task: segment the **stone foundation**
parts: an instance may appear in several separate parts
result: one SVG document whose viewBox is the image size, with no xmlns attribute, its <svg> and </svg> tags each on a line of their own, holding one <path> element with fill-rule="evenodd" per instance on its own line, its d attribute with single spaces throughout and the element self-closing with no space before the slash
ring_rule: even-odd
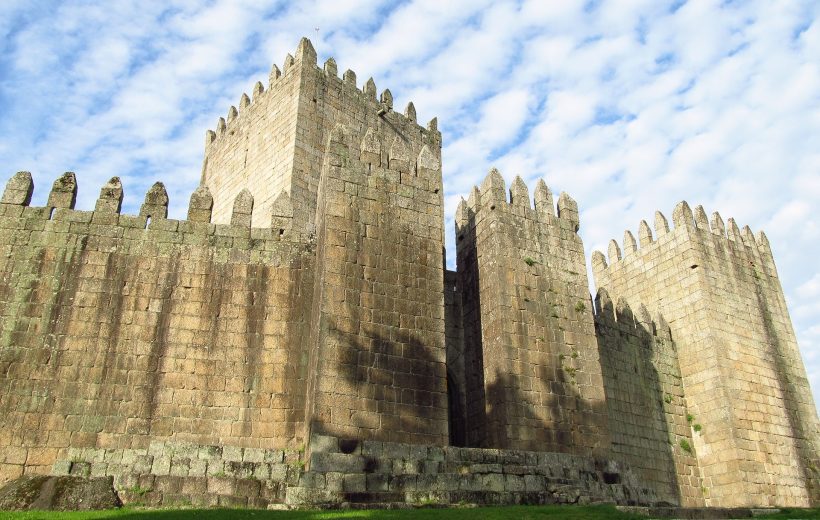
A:
<svg viewBox="0 0 820 520">
<path fill-rule="evenodd" d="M 278 505 L 289 507 L 381 507 L 474 504 L 483 505 L 573 503 L 612 503 L 624 505 L 654 504 L 655 494 L 640 485 L 627 465 L 616 461 L 567 454 L 508 450 L 444 447 L 370 441 L 350 441 L 328 436 L 314 436 L 307 457 L 303 452 L 246 448 L 207 446 L 155 441 L 146 449 L 79 449 L 70 451 L 68 459 L 58 461 L 52 469 L 55 475 L 112 476 L 119 496 L 125 505 L 265 508 Z"/>
</svg>

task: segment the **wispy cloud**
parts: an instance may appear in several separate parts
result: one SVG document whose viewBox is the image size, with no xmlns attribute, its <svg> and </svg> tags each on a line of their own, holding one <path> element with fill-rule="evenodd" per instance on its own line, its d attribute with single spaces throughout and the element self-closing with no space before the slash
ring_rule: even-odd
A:
<svg viewBox="0 0 820 520">
<path fill-rule="evenodd" d="M 820 390 L 820 307 L 817 290 L 820 223 L 816 215 L 820 195 L 820 4 L 796 0 L 731 2 L 713 0 L 525 1 L 412 1 L 318 0 L 299 2 L 227 1 L 117 2 L 117 7 L 69 2 L 32 3 L 7 0 L 0 7 L 0 160 L 8 172 L 32 169 L 37 187 L 35 202 L 44 202 L 50 182 L 64 170 L 76 170 L 80 183 L 79 205 L 91 208 L 99 187 L 113 174 L 124 178 L 127 210 L 134 211 L 152 182 L 162 179 L 169 188 L 173 216 L 181 217 L 200 174 L 204 132 L 258 80 L 265 80 L 272 61 L 281 62 L 303 34 L 312 38 L 321 60 L 334 55 L 341 70 L 353 68 L 362 84 L 371 74 L 380 88 L 390 87 L 398 107 L 413 99 L 423 122 L 438 115 L 446 146 L 443 151 L 447 214 L 493 164 L 510 180 L 518 173 L 531 184 L 542 176 L 555 191 L 568 191 L 581 204 L 583 237 L 589 253 L 659 209 L 669 212 L 683 198 L 768 232 L 813 386 Z M 447 220 L 448 241 L 452 244 L 452 219 Z"/>
</svg>

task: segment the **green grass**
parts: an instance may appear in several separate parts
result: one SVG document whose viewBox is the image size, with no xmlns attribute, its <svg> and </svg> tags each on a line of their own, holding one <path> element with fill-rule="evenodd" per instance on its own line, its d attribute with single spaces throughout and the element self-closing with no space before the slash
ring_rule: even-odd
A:
<svg viewBox="0 0 820 520">
<path fill-rule="evenodd" d="M 621 512 L 612 506 L 519 506 L 449 509 L 342 511 L 275 511 L 236 509 L 160 509 L 156 510 L 140 509 L 127 509 L 87 512 L 0 512 L 0 520 L 101 520 L 105 519 L 130 520 L 224 520 L 240 518 L 263 520 L 321 520 L 344 519 L 425 520 L 439 519 L 448 520 L 514 520 L 562 519 L 573 520 L 637 520 L 646 518 L 639 515 Z M 776 520 L 820 519 L 820 509 L 793 509 L 783 508 L 780 513 L 756 517 L 761 519 Z"/>
<path fill-rule="evenodd" d="M 799 509 L 781 508 L 781 512 L 771 515 L 766 515 L 758 517 L 759 518 L 769 520 L 783 520 L 790 519 L 788 520 L 809 519 L 820 519 L 820 508 L 810 509 Z"/>
<path fill-rule="evenodd" d="M 520 506 L 473 508 L 347 511 L 278 511 L 223 509 L 152 510 L 127 509 L 89 512 L 0 512 L 0 519 L 19 520 L 98 520 L 107 519 L 130 520 L 223 520 L 241 518 L 264 520 L 313 520 L 346 519 L 429 520 L 435 519 L 452 520 L 475 520 L 479 518 L 490 520 L 536 520 L 540 519 L 593 520 L 636 520 L 646 518 L 642 516 L 618 511 L 614 506 L 598 505 L 594 506 Z"/>
</svg>

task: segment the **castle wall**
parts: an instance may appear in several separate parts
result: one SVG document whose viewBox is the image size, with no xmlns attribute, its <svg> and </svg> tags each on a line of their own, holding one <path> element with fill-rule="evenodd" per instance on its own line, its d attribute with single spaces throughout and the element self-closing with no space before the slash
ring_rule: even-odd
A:
<svg viewBox="0 0 820 520">
<path fill-rule="evenodd" d="M 45 207 L 31 207 L 32 175 L 21 171 L 7 183 L 0 207 L 0 482 L 28 473 L 111 476 L 125 499 L 167 506 L 187 500 L 202 506 L 337 505 L 344 502 L 523 503 L 610 501 L 647 504 L 657 499 L 692 506 L 802 506 L 818 504 L 818 419 L 767 240 L 715 215 L 710 224 L 701 208 L 675 207 L 672 231 L 661 214 L 656 215 L 656 238 L 642 221 L 638 241 L 627 231 L 622 247 L 611 242 L 608 263 L 600 252 L 591 257 L 598 291 L 597 312 L 590 301 L 577 203 L 562 193 L 556 214 L 551 192 L 540 180 L 533 209 L 526 184 L 518 177 L 508 191 L 496 169 L 456 210 L 457 273 L 444 270 L 441 138 L 435 119 L 419 127 L 412 102 L 399 114 L 388 89 L 379 95 L 371 78 L 360 90 L 350 69 L 340 78 L 333 58 L 319 68 L 310 42 L 305 38 L 280 72 L 274 65 L 267 90 L 260 83 L 207 134 L 201 185 L 192 196 L 187 220 L 167 220 L 168 197 L 160 182 L 150 189 L 138 215 L 121 215 L 122 187 L 116 176 L 103 187 L 93 211 L 75 211 L 76 178 L 69 172 L 55 182 Z M 644 304 L 659 312 L 653 321 Z"/>
<path fill-rule="evenodd" d="M 205 189 L 196 190 L 187 221 L 165 219 L 168 198 L 160 184 L 151 189 L 140 216 L 118 214 L 123 191 L 116 177 L 104 187 L 94 212 L 71 209 L 77 192 L 73 174 L 67 174 L 56 181 L 47 207 L 27 207 L 24 198 L 0 205 L 0 316 L 0 481 L 25 473 L 47 473 L 69 448 L 143 449 L 156 440 L 264 448 L 293 447 L 303 442 L 303 413 L 306 382 L 304 340 L 312 283 L 312 247 L 300 238 L 250 227 L 250 212 L 238 204 L 235 225 L 210 225 L 210 196 Z M 13 200 L 14 187 L 26 186 L 30 201 L 31 179 L 24 172 L 12 179 L 2 201 Z"/>
<path fill-rule="evenodd" d="M 536 208 L 532 210 L 526 186 L 518 177 L 513 184 L 507 200 L 503 178 L 493 169 L 479 190 L 475 189 L 466 205 L 463 201 L 457 213 L 458 275 L 463 292 L 465 356 L 468 385 L 468 443 L 472 446 L 584 453 L 606 453 L 609 447 L 606 404 L 584 261 L 583 245 L 578 234 L 578 207 L 567 195 L 560 196 L 558 217 L 554 213 L 551 194 L 542 181 L 536 190 Z"/>
<path fill-rule="evenodd" d="M 322 170 L 317 213 L 317 268 L 312 321 L 308 420 L 312 432 L 354 439 L 394 441 L 442 446 L 448 443 L 444 311 L 443 226 L 439 134 L 435 131 L 425 131 L 408 118 L 388 110 L 378 116 L 379 105 L 373 102 L 367 111 L 368 127 L 359 130 L 338 125 L 329 135 Z"/>
<path fill-rule="evenodd" d="M 593 254 L 593 269 L 598 287 L 605 287 L 613 297 L 623 297 L 634 306 L 640 302 L 657 307 L 668 321 L 677 346 L 687 405 L 695 422 L 702 425 L 702 431 L 693 437 L 707 504 L 721 506 L 744 505 L 808 505 L 816 502 L 817 416 L 769 247 L 762 232 L 756 239 L 747 227 L 742 233 L 730 218 L 728 236 L 721 218 L 716 213 L 710 225 L 701 207 L 694 214 L 684 202 L 674 209 L 674 229 L 669 230 L 664 217 L 657 213 L 655 240 L 646 222 L 641 223 L 640 250 L 630 233 L 625 237 L 623 258 L 617 243 L 611 243 L 609 266 L 601 253 Z"/>
<path fill-rule="evenodd" d="M 619 299 L 616 310 L 605 289 L 600 289 L 596 300 L 597 312 L 595 318 L 612 442 L 611 456 L 628 463 L 641 481 L 655 490 L 659 499 L 670 503 L 693 507 L 704 505 L 699 471 L 693 450 L 695 429 L 701 429 L 699 423 L 690 424 L 676 349 L 668 326 L 661 316 L 654 322 L 645 307 L 640 305 L 635 315 L 624 299 Z"/>
</svg>

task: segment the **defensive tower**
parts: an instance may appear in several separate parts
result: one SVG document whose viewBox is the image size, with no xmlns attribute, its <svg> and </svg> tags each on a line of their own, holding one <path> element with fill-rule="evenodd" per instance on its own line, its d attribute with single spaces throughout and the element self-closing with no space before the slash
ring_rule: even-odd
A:
<svg viewBox="0 0 820 520">
<path fill-rule="evenodd" d="M 600 251 L 593 254 L 592 264 L 596 285 L 607 290 L 613 298 L 623 298 L 635 308 L 643 303 L 659 310 L 668 322 L 676 345 L 688 410 L 703 429 L 692 438 L 709 504 L 725 506 L 742 505 L 804 504 L 817 501 L 817 415 L 767 238 L 762 231 L 755 237 L 747 226 L 741 230 L 732 218 L 726 226 L 717 212 L 709 222 L 701 205 L 693 212 L 685 201 L 674 207 L 672 230 L 661 212 L 655 214 L 655 237 L 644 220 L 639 227 L 640 249 L 631 232 L 626 231 L 622 250 L 614 239 L 609 246 L 609 262 Z"/>
<path fill-rule="evenodd" d="M 565 192 L 560 195 L 556 214 L 550 189 L 540 180 L 536 188 L 533 209 L 526 184 L 517 176 L 510 189 L 508 198 L 504 181 L 498 170 L 491 170 L 479 189 L 474 187 L 468 201 L 459 203 L 456 218 L 458 277 L 463 294 L 465 383 L 468 400 L 465 420 L 468 445 L 601 454 L 609 450 L 609 437 L 603 387 L 581 238 L 577 234 L 579 223 L 577 204 Z"/>
</svg>

